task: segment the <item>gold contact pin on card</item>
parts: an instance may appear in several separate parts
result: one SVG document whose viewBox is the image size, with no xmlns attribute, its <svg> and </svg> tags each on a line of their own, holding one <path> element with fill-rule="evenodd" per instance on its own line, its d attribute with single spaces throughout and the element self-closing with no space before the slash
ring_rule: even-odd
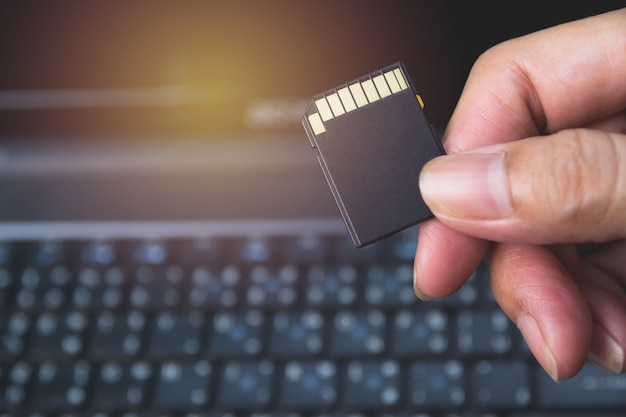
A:
<svg viewBox="0 0 626 417">
<path fill-rule="evenodd" d="M 416 94 L 416 97 L 418 101 L 421 108 L 424 109 L 425 106 L 423 100 L 419 94 Z"/>
</svg>

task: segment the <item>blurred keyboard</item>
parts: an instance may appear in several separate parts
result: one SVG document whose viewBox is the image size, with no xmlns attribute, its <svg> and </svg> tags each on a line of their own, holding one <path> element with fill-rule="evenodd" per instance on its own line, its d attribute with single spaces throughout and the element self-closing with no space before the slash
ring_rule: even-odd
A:
<svg viewBox="0 0 626 417">
<path fill-rule="evenodd" d="M 611 375 L 587 364 L 576 378 L 555 385 L 537 365 L 514 326 L 496 305 L 490 293 L 485 269 L 480 268 L 459 292 L 448 298 L 421 303 L 412 292 L 412 270 L 416 233 L 415 229 L 357 251 L 344 235 L 294 235 L 152 240 L 0 242 L 0 417 L 13 416 L 260 416 L 539 417 L 614 417 L 626 415 L 626 375 Z"/>
</svg>

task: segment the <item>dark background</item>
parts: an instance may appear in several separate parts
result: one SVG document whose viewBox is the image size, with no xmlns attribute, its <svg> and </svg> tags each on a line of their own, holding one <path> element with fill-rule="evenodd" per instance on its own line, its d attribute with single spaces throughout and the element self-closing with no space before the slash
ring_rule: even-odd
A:
<svg viewBox="0 0 626 417">
<path fill-rule="evenodd" d="M 625 7 L 626 1 L 576 1 L 568 2 L 546 1 L 455 1 L 443 0 L 442 5 L 451 24 L 453 36 L 458 47 L 457 51 L 461 66 L 459 76 L 463 79 L 470 69 L 471 65 L 481 52 L 502 41 L 562 23 Z"/>
</svg>

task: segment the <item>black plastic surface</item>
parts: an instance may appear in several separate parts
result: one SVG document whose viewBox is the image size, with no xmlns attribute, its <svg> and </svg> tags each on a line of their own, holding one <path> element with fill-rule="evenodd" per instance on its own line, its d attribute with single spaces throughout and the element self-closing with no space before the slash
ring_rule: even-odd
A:
<svg viewBox="0 0 626 417">
<path fill-rule="evenodd" d="M 423 113 L 414 88 L 401 63 L 380 70 L 385 72 L 397 67 L 402 68 L 408 83 L 409 88 L 324 122 L 326 132 L 315 135 L 308 123 L 308 118 L 304 118 L 305 129 L 317 152 L 320 164 L 355 246 L 360 247 L 416 224 L 433 216 L 421 197 L 418 185 L 419 174 L 423 165 L 431 159 L 444 153 L 440 142 L 433 132 Z M 308 113 L 315 112 L 313 100 Z M 333 94 L 333 90 L 323 94 Z M 373 76 L 381 74 L 378 70 Z"/>
</svg>

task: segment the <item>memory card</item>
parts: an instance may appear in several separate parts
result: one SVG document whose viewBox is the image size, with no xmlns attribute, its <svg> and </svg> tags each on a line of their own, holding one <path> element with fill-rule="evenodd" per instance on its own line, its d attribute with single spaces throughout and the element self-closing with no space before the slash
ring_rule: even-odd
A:
<svg viewBox="0 0 626 417">
<path fill-rule="evenodd" d="M 361 247 L 433 217 L 421 196 L 418 185 L 419 174 L 424 164 L 433 158 L 445 154 L 440 141 L 423 113 L 423 103 L 401 61 L 312 97 L 303 119 L 303 125 L 354 245 Z"/>
</svg>

